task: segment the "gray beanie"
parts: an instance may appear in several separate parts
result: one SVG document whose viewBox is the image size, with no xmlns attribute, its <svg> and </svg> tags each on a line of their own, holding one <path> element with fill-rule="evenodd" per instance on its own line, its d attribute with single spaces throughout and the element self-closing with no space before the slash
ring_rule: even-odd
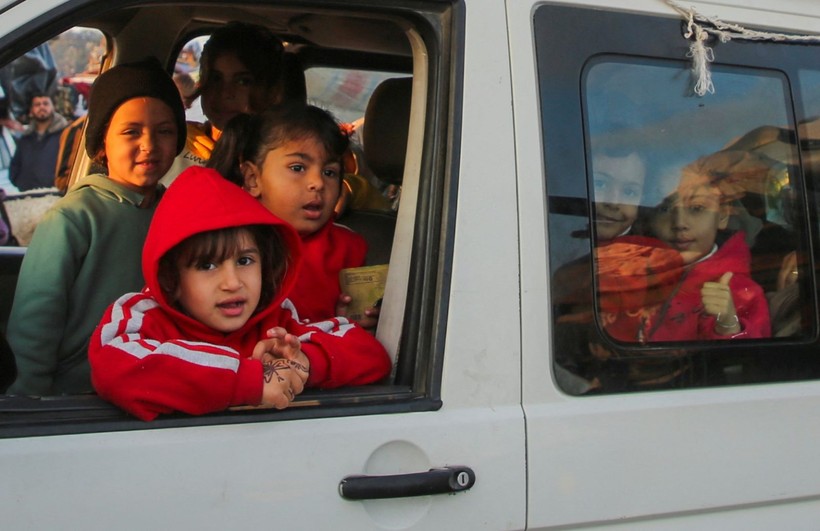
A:
<svg viewBox="0 0 820 531">
<path fill-rule="evenodd" d="M 178 89 L 169 74 L 163 69 L 156 58 L 151 57 L 141 61 L 118 65 L 102 73 L 95 81 L 91 89 L 85 134 L 87 154 L 93 159 L 103 147 L 105 136 L 110 119 L 119 106 L 128 100 L 139 97 L 152 97 L 164 101 L 173 111 L 178 128 L 177 155 L 184 148 L 187 134 L 185 112 Z"/>
</svg>

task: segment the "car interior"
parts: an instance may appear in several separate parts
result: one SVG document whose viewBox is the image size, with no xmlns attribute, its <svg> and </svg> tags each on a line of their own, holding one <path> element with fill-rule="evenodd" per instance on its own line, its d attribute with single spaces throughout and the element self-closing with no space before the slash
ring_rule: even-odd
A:
<svg viewBox="0 0 820 531">
<path fill-rule="evenodd" d="M 440 274 L 424 256 L 440 244 L 439 206 L 446 194 L 443 179 L 430 179 L 444 165 L 438 138 L 446 128 L 447 75 L 449 55 L 443 52 L 449 33 L 446 26 L 450 21 L 447 6 L 430 3 L 428 20 L 419 19 L 418 14 L 377 4 L 352 7 L 345 2 L 314 2 L 310 8 L 263 2 L 93 2 L 41 16 L 22 33 L 0 38 L 0 66 L 8 63 L 31 48 L 73 28 L 95 28 L 105 36 L 105 53 L 101 60 L 101 69 L 155 55 L 171 71 L 185 44 L 232 20 L 264 25 L 286 43 L 285 92 L 322 106 L 307 74 L 327 68 L 334 72 L 377 72 L 378 86 L 364 88 L 367 96 L 361 117 L 366 125 L 358 148 L 359 166 L 369 168 L 371 181 L 400 190 L 400 197 L 389 210 L 347 210 L 337 221 L 363 234 L 369 245 L 367 264 L 390 264 L 376 337 L 385 345 L 395 364 L 391 379 L 380 385 L 318 393 L 308 391 L 298 397 L 295 406 L 325 405 L 323 415 L 334 415 L 334 408 L 354 404 L 363 411 L 387 407 L 436 408 L 439 400 L 431 392 L 431 375 L 440 360 L 431 353 L 437 337 L 432 319 L 438 307 L 430 295 L 440 282 Z M 124 421 L 123 429 L 129 429 L 128 417 L 95 396 L 25 397 L 0 396 L 0 430 L 35 433 L 81 430 L 84 423 Z M 0 249 L 0 334 L 6 329 L 17 275 L 26 248 L 8 247 Z M 240 422 L 249 415 L 304 415 L 298 407 L 281 412 L 231 412 L 182 421 L 199 423 Z M 72 184 L 91 171 L 82 140 L 69 180 Z M 362 87 L 340 87 L 336 93 L 351 92 L 361 100 Z M 3 347 L 1 363 L 14 365 L 9 350 Z M 12 380 L 4 367 L 3 390 Z M 417 212 L 418 205 L 425 205 L 425 214 Z M 171 416 L 161 422 L 180 422 Z"/>
</svg>

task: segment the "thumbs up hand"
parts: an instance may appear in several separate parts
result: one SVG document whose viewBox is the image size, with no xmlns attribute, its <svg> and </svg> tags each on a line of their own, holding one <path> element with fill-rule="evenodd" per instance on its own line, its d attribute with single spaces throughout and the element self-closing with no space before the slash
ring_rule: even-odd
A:
<svg viewBox="0 0 820 531">
<path fill-rule="evenodd" d="M 733 274 L 732 272 L 725 272 L 717 282 L 705 282 L 701 289 L 701 297 L 703 306 L 706 313 L 716 316 L 715 331 L 721 335 L 727 335 L 739 333 L 741 329 L 729 284 Z"/>
</svg>

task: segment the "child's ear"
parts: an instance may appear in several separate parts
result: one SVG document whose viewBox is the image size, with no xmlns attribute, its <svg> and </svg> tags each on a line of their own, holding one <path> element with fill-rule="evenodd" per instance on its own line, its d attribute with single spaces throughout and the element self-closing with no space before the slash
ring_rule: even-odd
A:
<svg viewBox="0 0 820 531">
<path fill-rule="evenodd" d="M 721 230 L 725 230 L 728 226 L 729 219 L 730 215 L 730 207 L 727 205 L 721 205 L 719 212 L 719 223 L 718 228 Z"/>
<path fill-rule="evenodd" d="M 261 193 L 259 182 L 260 173 L 258 168 L 253 162 L 245 161 L 240 164 L 240 170 L 243 176 L 244 182 L 243 188 L 250 193 L 253 197 L 258 198 L 260 197 Z"/>
</svg>

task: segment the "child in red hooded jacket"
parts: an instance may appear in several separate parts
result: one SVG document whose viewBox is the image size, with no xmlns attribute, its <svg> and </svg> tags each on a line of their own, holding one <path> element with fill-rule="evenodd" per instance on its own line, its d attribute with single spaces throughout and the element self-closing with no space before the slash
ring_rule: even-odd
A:
<svg viewBox="0 0 820 531">
<path fill-rule="evenodd" d="M 305 385 L 325 388 L 372 383 L 390 373 L 390 361 L 383 347 L 365 330 L 341 317 L 302 325 L 295 307 L 285 296 L 296 281 L 301 255 L 299 235 L 239 187 L 225 180 L 215 170 L 193 167 L 184 171 L 165 195 L 156 212 L 143 249 L 142 266 L 147 285 L 140 293 L 127 293 L 109 307 L 90 340 L 89 353 L 93 384 L 99 395 L 144 420 L 175 411 L 201 415 L 239 405 L 270 405 L 285 408 Z"/>
</svg>

